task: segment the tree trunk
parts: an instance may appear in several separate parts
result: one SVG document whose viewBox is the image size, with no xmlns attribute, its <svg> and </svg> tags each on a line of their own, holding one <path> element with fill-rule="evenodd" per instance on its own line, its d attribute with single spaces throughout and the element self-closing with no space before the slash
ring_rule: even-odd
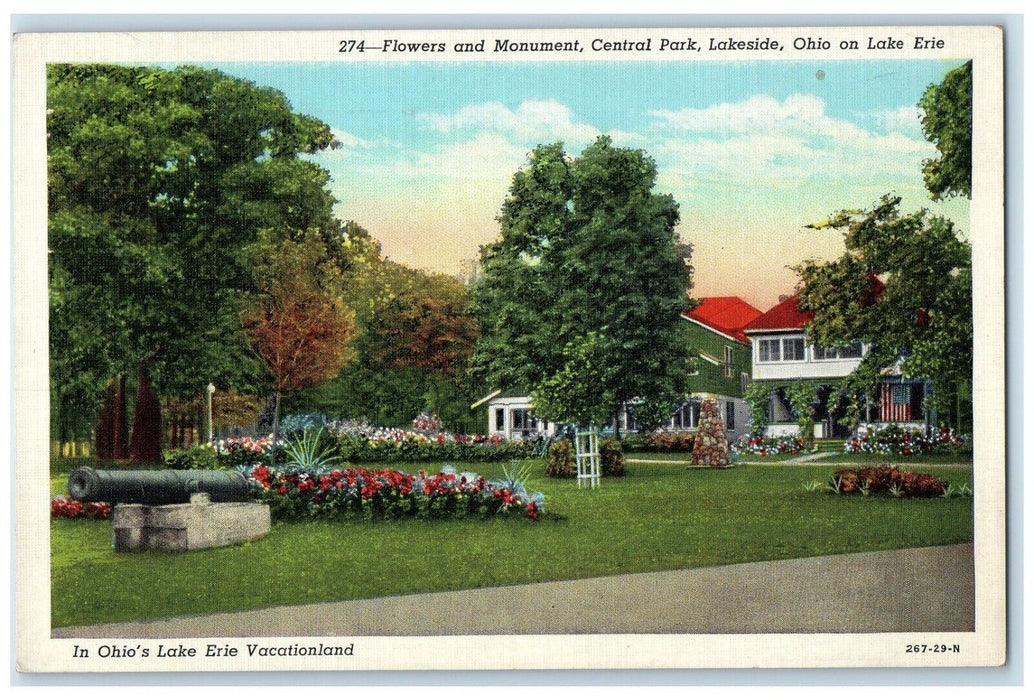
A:
<svg viewBox="0 0 1034 700">
<path fill-rule="evenodd" d="M 280 403 L 281 395 L 279 391 L 274 391 L 274 406 L 273 429 L 273 444 L 272 446 L 274 459 L 273 460 L 275 465 L 275 460 L 276 450 L 279 439 L 279 425 Z"/>
<path fill-rule="evenodd" d="M 124 373 L 119 373 L 116 379 L 115 394 L 112 417 L 112 433 L 111 442 L 112 458 L 122 460 L 129 458 L 129 451 L 128 444 L 129 440 L 128 419 L 126 407 L 126 382 Z"/>
<path fill-rule="evenodd" d="M 135 461 L 155 463 L 161 462 L 161 439 L 162 435 L 161 406 L 151 386 L 145 363 L 140 364 L 136 403 L 130 440 L 130 458 Z"/>
<path fill-rule="evenodd" d="M 619 420 L 621 408 L 620 404 L 615 408 L 613 420 L 614 428 L 614 439 L 618 441 L 621 439 L 620 434 Z"/>
<path fill-rule="evenodd" d="M 117 392 L 117 381 L 114 377 L 108 384 L 105 390 L 101 406 L 98 412 L 96 426 L 96 454 L 99 459 L 114 459 L 114 429 L 115 407 Z"/>
</svg>

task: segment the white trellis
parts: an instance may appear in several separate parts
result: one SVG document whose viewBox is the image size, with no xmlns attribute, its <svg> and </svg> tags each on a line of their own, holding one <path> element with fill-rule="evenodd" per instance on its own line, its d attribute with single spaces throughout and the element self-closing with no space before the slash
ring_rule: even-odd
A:
<svg viewBox="0 0 1034 700">
<path fill-rule="evenodd" d="M 591 489 L 599 486 L 601 472 L 600 468 L 599 437 L 595 428 L 591 427 L 587 430 L 576 432 L 575 437 L 575 443 L 577 478 L 577 484 L 579 488 L 588 485 Z"/>
</svg>

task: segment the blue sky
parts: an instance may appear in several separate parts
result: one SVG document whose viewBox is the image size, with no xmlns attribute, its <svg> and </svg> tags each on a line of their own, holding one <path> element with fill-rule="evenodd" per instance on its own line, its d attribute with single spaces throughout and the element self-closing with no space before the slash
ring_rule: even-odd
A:
<svg viewBox="0 0 1034 700">
<path fill-rule="evenodd" d="M 928 207 L 968 229 L 968 204 L 958 199 L 940 207 L 929 200 L 921 183 L 921 161 L 936 154 L 922 134 L 916 104 L 925 89 L 961 61 L 770 61 L 702 62 L 686 61 L 453 63 L 449 62 L 297 64 L 287 63 L 217 64 L 212 67 L 284 92 L 296 111 L 316 116 L 330 125 L 344 146 L 316 158 L 331 173 L 339 217 L 358 221 L 380 240 L 388 257 L 410 265 L 453 273 L 499 233 L 495 219 L 514 173 L 537 144 L 562 140 L 574 156 L 601 133 L 610 133 L 616 145 L 645 149 L 658 163 L 658 191 L 672 193 L 681 206 L 680 236 L 694 245 L 695 296 L 738 295 L 765 310 L 796 283 L 787 266 L 809 257 L 830 258 L 843 250 L 837 233 L 806 230 L 802 227 L 840 209 L 866 207 L 887 191 L 902 195 L 908 208 Z"/>
</svg>

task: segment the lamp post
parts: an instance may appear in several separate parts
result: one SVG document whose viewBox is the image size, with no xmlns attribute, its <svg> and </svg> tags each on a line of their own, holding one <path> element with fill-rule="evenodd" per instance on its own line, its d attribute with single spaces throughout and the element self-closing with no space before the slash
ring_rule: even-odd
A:
<svg viewBox="0 0 1034 700">
<path fill-rule="evenodd" d="M 214 384 L 210 382 L 206 388 L 206 408 L 207 430 L 207 441 L 210 445 L 214 439 L 212 404 L 212 400 L 215 389 Z"/>
</svg>

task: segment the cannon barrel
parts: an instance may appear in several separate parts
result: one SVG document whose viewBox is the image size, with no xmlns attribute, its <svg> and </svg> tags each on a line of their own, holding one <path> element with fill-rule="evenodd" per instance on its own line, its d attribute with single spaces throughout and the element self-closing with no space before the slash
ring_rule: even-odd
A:
<svg viewBox="0 0 1034 700">
<path fill-rule="evenodd" d="M 247 500 L 249 488 L 246 477 L 238 472 L 198 470 L 99 470 L 88 467 L 80 467 L 71 472 L 67 486 L 69 496 L 74 500 L 159 505 L 190 502 L 192 493 L 209 493 L 212 502 L 237 502 Z"/>
</svg>

